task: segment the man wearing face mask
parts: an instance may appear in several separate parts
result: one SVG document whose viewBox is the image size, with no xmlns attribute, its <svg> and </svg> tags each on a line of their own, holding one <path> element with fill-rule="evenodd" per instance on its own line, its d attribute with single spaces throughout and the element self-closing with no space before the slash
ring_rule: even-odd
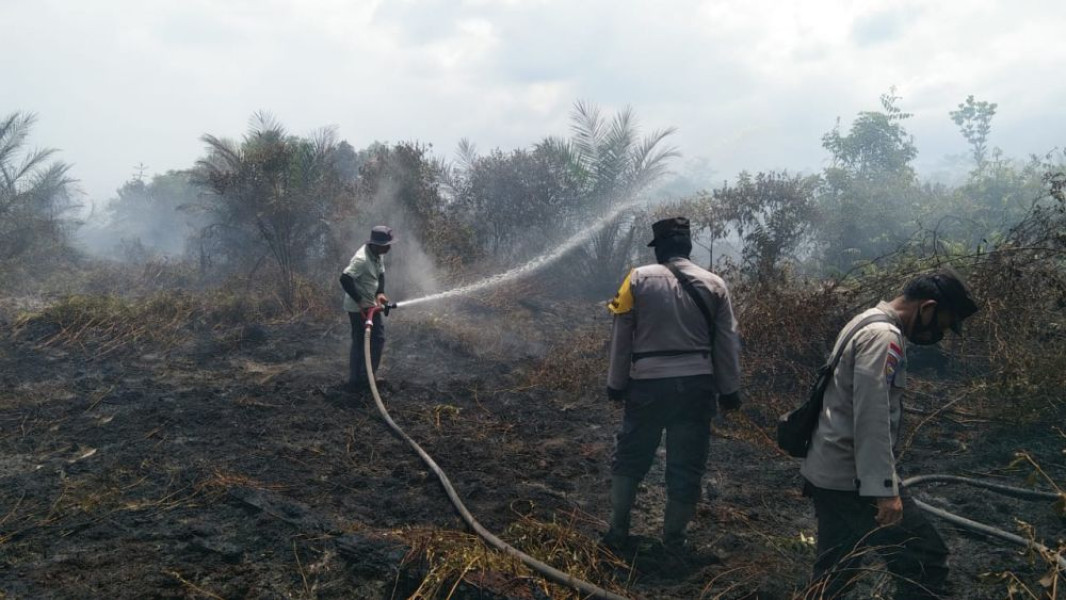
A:
<svg viewBox="0 0 1066 600">
<path fill-rule="evenodd" d="M 385 293 L 385 270 L 382 257 L 388 253 L 394 241 L 393 231 L 389 226 L 380 225 L 372 228 L 370 238 L 354 255 L 340 277 L 340 283 L 345 292 L 343 307 L 348 312 L 351 328 L 351 343 L 349 359 L 349 373 L 348 390 L 361 393 L 369 391 L 369 382 L 365 365 L 364 340 L 365 312 L 372 307 L 382 307 L 389 301 Z M 384 325 L 381 311 L 374 314 L 371 332 L 371 360 L 373 371 L 377 373 L 385 343 Z"/>
<path fill-rule="evenodd" d="M 979 310 L 961 278 L 951 269 L 918 276 L 906 284 L 901 295 L 859 314 L 844 327 L 837 339 L 834 354 L 845 344 L 830 384 L 825 393 L 820 419 L 801 469 L 805 482 L 804 494 L 813 498 L 818 525 L 817 558 L 812 573 L 824 599 L 844 596 L 861 573 L 861 547 L 875 548 L 885 558 L 888 568 L 897 580 L 897 598 L 937 598 L 946 591 L 948 550 L 936 529 L 900 487 L 893 448 L 898 440 L 902 396 L 906 383 L 906 342 L 926 346 L 938 343 L 949 329 L 960 334 L 962 321 Z"/>
</svg>

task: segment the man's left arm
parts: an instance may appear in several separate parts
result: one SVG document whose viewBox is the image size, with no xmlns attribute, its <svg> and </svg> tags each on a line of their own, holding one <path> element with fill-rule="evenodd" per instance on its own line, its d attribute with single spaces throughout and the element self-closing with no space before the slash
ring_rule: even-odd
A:
<svg viewBox="0 0 1066 600">
<path fill-rule="evenodd" d="M 739 393 L 741 381 L 740 362 L 740 337 L 728 290 L 723 284 L 722 290 L 717 298 L 714 328 L 714 338 L 712 342 L 712 353 L 715 381 L 723 408 L 739 408 Z"/>
<path fill-rule="evenodd" d="M 375 295 L 375 298 L 378 304 L 388 304 L 388 298 L 385 293 L 385 273 L 383 272 L 378 275 L 378 283 Z"/>
</svg>

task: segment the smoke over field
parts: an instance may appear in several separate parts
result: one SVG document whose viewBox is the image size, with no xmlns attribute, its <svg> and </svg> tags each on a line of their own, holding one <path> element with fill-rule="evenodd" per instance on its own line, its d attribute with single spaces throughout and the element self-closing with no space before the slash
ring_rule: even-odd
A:
<svg viewBox="0 0 1066 600">
<path fill-rule="evenodd" d="M 359 150 L 328 128 L 297 135 L 263 112 L 255 115 L 239 141 L 204 133 L 202 157 L 184 169 L 136 177 L 121 188 L 100 219 L 83 226 L 71 204 L 74 169 L 58 153 L 31 151 L 34 120 L 19 112 L 0 121 L 0 278 L 0 596 L 35 598 L 249 597 L 346 598 L 584 598 L 488 546 L 462 523 L 431 470 L 384 426 L 369 397 L 347 387 L 350 331 L 338 277 L 376 224 L 392 226 L 397 241 L 384 259 L 387 295 L 400 305 L 384 319 L 388 338 L 378 379 L 391 417 L 436 459 L 476 519 L 509 544 L 561 571 L 620 596 L 636 598 L 817 598 L 809 582 L 816 523 L 795 462 L 772 443 L 777 416 L 799 404 L 843 323 L 881 299 L 892 299 L 915 274 L 951 266 L 967 280 L 980 307 L 959 335 L 931 348 L 912 348 L 899 452 L 902 475 L 953 474 L 1059 494 L 1059 500 L 1030 501 L 951 485 L 915 486 L 914 498 L 1049 546 L 1036 552 L 938 523 L 953 554 L 951 581 L 959 598 L 1062 597 L 1063 468 L 1066 357 L 1066 158 L 1060 150 L 1015 160 L 992 148 L 994 104 L 969 98 L 944 110 L 973 152 L 958 185 L 935 184 L 919 176 L 903 98 L 888 92 L 877 107 L 824 133 L 825 168 L 817 172 L 745 172 L 710 189 L 674 195 L 675 130 L 644 131 L 632 111 L 606 112 L 584 102 L 573 106 L 568 134 L 542 137 L 520 148 L 479 153 L 465 142 L 451 163 L 421 142 L 371 143 Z M 696 260 L 726 280 L 742 336 L 743 409 L 714 421 L 706 476 L 689 537 L 700 558 L 680 564 L 657 546 L 666 494 L 663 456 L 657 456 L 633 509 L 637 554 L 622 557 L 600 544 L 610 510 L 611 457 L 623 410 L 604 395 L 611 318 L 604 306 L 630 268 L 655 261 L 647 245 L 653 221 L 678 214 L 690 217 Z M 882 597 L 893 584 L 882 562 L 872 558 L 858 585 L 862 597 Z"/>
</svg>

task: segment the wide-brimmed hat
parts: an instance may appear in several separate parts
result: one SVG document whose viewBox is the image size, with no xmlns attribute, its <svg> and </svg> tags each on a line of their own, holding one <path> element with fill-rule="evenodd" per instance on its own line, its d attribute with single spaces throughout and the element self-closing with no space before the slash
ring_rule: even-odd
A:
<svg viewBox="0 0 1066 600">
<path fill-rule="evenodd" d="M 392 244 L 394 240 L 393 232 L 391 228 L 383 225 L 372 227 L 370 239 L 366 243 L 381 246 L 388 246 Z"/>
<path fill-rule="evenodd" d="M 657 221 L 652 225 L 653 235 L 653 240 L 647 244 L 650 247 L 656 246 L 659 242 L 668 239 L 677 237 L 690 238 L 690 224 L 689 219 L 682 217 L 675 217 Z"/>
</svg>

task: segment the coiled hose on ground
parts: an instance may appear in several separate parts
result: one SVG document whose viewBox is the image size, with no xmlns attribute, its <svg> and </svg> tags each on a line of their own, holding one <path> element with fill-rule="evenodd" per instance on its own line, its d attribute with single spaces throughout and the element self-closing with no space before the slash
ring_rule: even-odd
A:
<svg viewBox="0 0 1066 600">
<path fill-rule="evenodd" d="M 387 411 L 380 397 L 373 371 L 370 346 L 371 329 L 374 314 L 378 309 L 370 308 L 367 315 L 364 339 L 364 355 L 370 388 L 378 411 L 392 430 L 410 445 L 437 476 L 450 500 L 468 526 L 491 546 L 502 552 L 519 560 L 529 568 L 539 573 L 550 581 L 576 589 L 592 598 L 608 600 L 628 600 L 627 598 L 606 590 L 568 574 L 537 560 L 503 541 L 485 528 L 478 522 L 464 505 L 444 472 L 426 452 L 395 423 Z"/>
<path fill-rule="evenodd" d="M 445 473 L 427 453 L 396 424 L 387 411 L 380 397 L 373 371 L 370 343 L 373 315 L 380 309 L 372 308 L 367 313 L 364 341 L 364 355 L 370 388 L 379 413 L 393 431 L 408 443 L 437 476 L 454 506 L 471 529 L 494 548 L 519 560 L 528 567 L 553 582 L 576 589 L 592 598 L 611 600 L 627 600 L 626 598 L 572 576 L 533 558 L 503 541 L 482 526 L 465 507 Z M 923 510 L 966 530 L 1010 542 L 1039 552 L 1045 556 L 1053 557 L 1060 569 L 1066 572 L 1066 558 L 1041 543 L 954 514 L 915 499 L 916 505 Z M 926 483 L 959 483 L 989 490 L 1001 494 L 1026 500 L 1061 500 L 1062 494 L 1024 489 L 964 477 L 939 474 L 914 476 L 903 481 L 902 485 L 907 488 Z"/>
</svg>

